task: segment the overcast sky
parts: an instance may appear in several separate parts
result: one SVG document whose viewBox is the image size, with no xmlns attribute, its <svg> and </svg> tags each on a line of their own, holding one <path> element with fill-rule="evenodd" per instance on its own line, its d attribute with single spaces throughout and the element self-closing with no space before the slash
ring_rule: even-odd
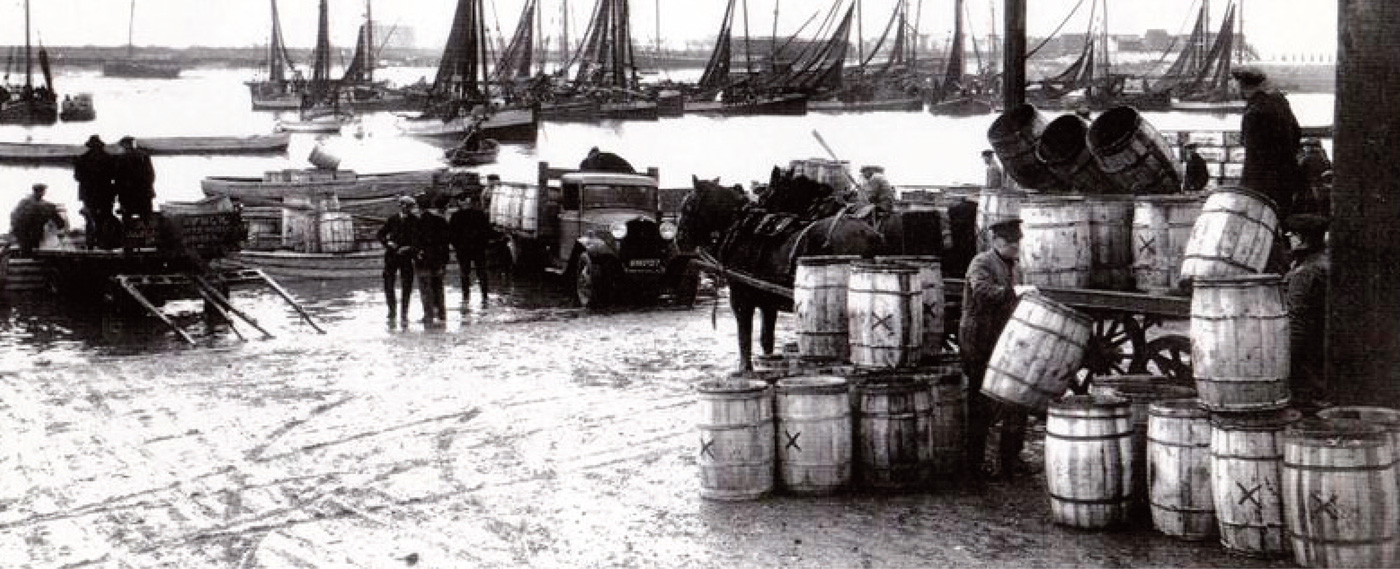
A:
<svg viewBox="0 0 1400 569">
<path fill-rule="evenodd" d="M 204 46 L 249 46 L 266 44 L 270 26 L 270 0 L 136 0 L 135 41 L 138 45 Z M 1244 0 L 1243 15 L 1246 34 L 1261 53 L 1334 53 L 1336 48 L 1337 0 Z M 125 45 L 130 0 L 31 0 L 35 40 L 48 45 Z M 726 0 L 630 0 L 635 41 L 651 44 L 656 35 L 658 7 L 662 41 L 674 46 L 716 34 Z M 1184 34 L 1202 0 L 1107 0 L 1112 33 L 1139 33 L 1153 27 Z M 378 0 L 372 7 L 376 21 L 413 27 L 420 47 L 439 47 L 447 35 L 456 0 Z M 826 14 L 834 0 L 747 0 L 751 35 L 772 34 L 774 6 L 778 6 L 778 33 L 791 34 L 816 13 Z M 1082 34 L 1091 0 L 1029 0 L 1028 25 L 1031 36 L 1049 35 L 1077 3 L 1084 5 L 1063 30 Z M 293 47 L 308 47 L 314 43 L 318 0 L 278 0 L 285 39 Z M 363 18 L 365 0 L 329 0 L 332 45 L 349 47 Z M 909 0 L 913 6 L 923 5 L 919 28 L 941 42 L 951 33 L 953 0 Z M 576 39 L 595 0 L 539 0 L 546 14 L 546 27 L 557 28 L 563 3 L 572 11 L 571 33 Z M 0 0 L 0 44 L 23 43 L 23 0 Z M 1002 0 L 966 0 L 970 30 L 982 36 L 993 30 L 992 15 L 1001 20 Z M 879 35 L 898 0 L 862 0 L 864 37 Z M 485 0 L 488 17 L 507 34 L 512 33 L 524 0 Z M 1217 27 L 1227 1 L 1211 0 L 1212 26 Z M 742 31 L 742 21 L 735 21 L 736 32 Z"/>
</svg>

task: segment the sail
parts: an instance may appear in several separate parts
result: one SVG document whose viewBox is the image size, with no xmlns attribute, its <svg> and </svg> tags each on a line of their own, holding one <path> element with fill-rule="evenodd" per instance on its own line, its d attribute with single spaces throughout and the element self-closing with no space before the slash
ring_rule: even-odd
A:
<svg viewBox="0 0 1400 569">
<path fill-rule="evenodd" d="M 587 85 L 626 88 L 634 88 L 638 81 L 629 24 L 630 12 L 627 0 L 599 0 L 588 28 L 580 55 L 577 59 L 579 65 L 575 78 L 576 83 Z"/>
<path fill-rule="evenodd" d="M 955 21 L 954 32 L 950 47 L 942 85 L 942 97 L 945 98 L 950 95 L 952 90 L 961 88 L 963 78 L 965 74 L 965 57 L 963 31 L 963 0 L 955 0 Z"/>
<path fill-rule="evenodd" d="M 880 53 L 886 41 L 890 39 L 890 33 L 894 33 L 887 59 L 881 68 L 881 73 L 904 63 L 905 49 L 905 29 L 906 25 L 904 0 L 900 0 L 896 5 L 890 19 L 880 37 L 872 48 L 868 57 L 861 64 L 861 68 L 870 65 Z"/>
<path fill-rule="evenodd" d="M 345 83 L 361 83 L 372 82 L 372 70 L 373 66 L 372 55 L 373 50 L 369 42 L 370 25 L 366 24 L 360 26 L 356 47 L 349 66 L 346 69 L 341 81 Z"/>
<path fill-rule="evenodd" d="M 321 0 L 319 8 L 319 19 L 317 39 L 315 48 L 310 86 L 311 92 L 314 97 L 319 98 L 329 91 L 331 61 L 328 25 L 328 12 L 326 0 Z"/>
<path fill-rule="evenodd" d="M 486 63 L 488 55 L 488 47 L 485 35 L 484 13 L 481 0 L 459 0 L 453 20 L 453 24 L 441 59 L 431 92 L 439 97 L 456 98 L 478 101 L 486 99 L 488 86 Z"/>
<path fill-rule="evenodd" d="M 780 78 L 777 82 L 781 86 L 800 91 L 813 91 L 821 89 L 838 90 L 843 86 L 842 72 L 849 40 L 850 30 L 854 9 L 852 4 L 831 36 L 817 51 L 794 66 L 792 70 Z"/>
<path fill-rule="evenodd" d="M 534 0 L 528 0 L 525 5 L 515 32 L 510 42 L 504 50 L 494 69 L 493 80 L 500 81 L 521 80 L 530 78 L 533 62 L 534 44 L 533 23 L 536 4 Z"/>
<path fill-rule="evenodd" d="M 731 47 L 731 30 L 735 0 L 729 0 L 717 38 L 716 44 L 703 73 L 697 85 L 699 89 L 707 91 L 723 88 L 729 81 L 732 54 Z"/>
<path fill-rule="evenodd" d="M 1078 58 L 1058 74 L 1041 80 L 1040 83 L 1061 91 L 1070 91 L 1085 87 L 1092 81 L 1094 64 L 1094 45 L 1092 32 L 1087 34 L 1085 43 Z"/>
<path fill-rule="evenodd" d="M 48 54 L 45 48 L 41 45 L 38 50 L 38 58 L 45 85 L 52 94 L 53 91 L 53 77 Z"/>
<path fill-rule="evenodd" d="M 271 0 L 272 28 L 268 51 L 269 81 L 278 83 L 285 82 L 287 69 L 296 69 L 286 48 L 282 33 L 276 0 Z"/>
<path fill-rule="evenodd" d="M 1203 68 L 1204 56 L 1206 6 L 1202 6 L 1199 13 L 1190 36 L 1177 59 L 1153 86 L 1155 91 L 1166 91 L 1175 89 L 1195 76 L 1198 71 Z"/>
<path fill-rule="evenodd" d="M 1229 99 L 1231 57 L 1233 50 L 1233 33 L 1236 11 L 1236 6 L 1232 3 L 1228 8 L 1220 31 L 1210 49 L 1203 59 L 1202 65 L 1188 83 L 1178 86 L 1174 93 L 1180 98 L 1188 100 L 1218 102 Z"/>
</svg>

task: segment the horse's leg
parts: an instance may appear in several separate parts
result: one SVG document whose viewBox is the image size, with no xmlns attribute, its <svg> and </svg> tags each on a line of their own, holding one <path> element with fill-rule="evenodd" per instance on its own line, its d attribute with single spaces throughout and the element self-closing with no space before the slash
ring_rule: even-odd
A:
<svg viewBox="0 0 1400 569">
<path fill-rule="evenodd" d="M 753 300 L 739 287 L 731 286 L 730 301 L 731 310 L 735 318 L 737 331 L 739 352 L 740 371 L 752 371 L 751 352 L 751 346 L 753 327 L 753 318 L 755 306 Z"/>
<path fill-rule="evenodd" d="M 777 311 L 776 307 L 770 304 L 766 304 L 760 307 L 762 317 L 762 321 L 760 335 L 760 345 L 762 350 L 765 355 L 773 355 L 775 348 L 775 332 L 777 317 Z"/>
</svg>

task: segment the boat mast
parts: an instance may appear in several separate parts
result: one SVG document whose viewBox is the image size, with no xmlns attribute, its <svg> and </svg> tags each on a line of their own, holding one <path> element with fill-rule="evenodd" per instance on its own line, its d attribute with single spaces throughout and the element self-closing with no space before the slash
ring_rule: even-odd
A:
<svg viewBox="0 0 1400 569">
<path fill-rule="evenodd" d="M 567 68 L 569 64 L 570 50 L 569 34 L 568 27 L 569 17 L 568 4 L 567 0 L 561 0 L 561 18 L 562 22 L 561 51 L 560 57 L 561 65 L 559 72 L 562 74 L 567 74 Z"/>
<path fill-rule="evenodd" d="M 864 59 L 863 42 L 863 4 L 860 0 L 856 0 L 855 4 L 856 10 L 857 38 L 857 47 L 858 61 L 863 72 Z"/>
<path fill-rule="evenodd" d="M 655 33 L 656 35 L 654 39 L 655 49 L 653 61 L 659 72 L 661 65 L 661 47 L 660 28 L 661 24 L 660 13 L 660 0 L 655 0 Z"/>
<path fill-rule="evenodd" d="M 133 41 L 134 33 L 134 12 L 135 0 L 131 0 L 129 10 L 128 44 L 128 58 L 134 58 L 134 46 Z"/>
<path fill-rule="evenodd" d="M 365 34 L 365 45 L 366 49 L 363 57 L 364 73 L 365 79 L 367 83 L 373 83 L 373 72 L 376 58 L 375 53 L 375 44 L 373 40 L 373 24 L 370 0 L 365 0 L 366 7 Z"/>
<path fill-rule="evenodd" d="M 25 87 L 32 87 L 32 59 L 30 37 L 30 5 L 29 0 L 25 0 Z"/>
<path fill-rule="evenodd" d="M 744 23 L 745 49 L 746 69 L 747 75 L 751 77 L 754 73 L 752 62 L 748 15 L 747 0 L 743 0 Z"/>
<path fill-rule="evenodd" d="M 778 60 L 778 46 L 777 39 L 779 8 L 779 0 L 774 0 L 773 23 L 770 50 L 770 67 L 772 71 L 776 71 Z"/>
</svg>

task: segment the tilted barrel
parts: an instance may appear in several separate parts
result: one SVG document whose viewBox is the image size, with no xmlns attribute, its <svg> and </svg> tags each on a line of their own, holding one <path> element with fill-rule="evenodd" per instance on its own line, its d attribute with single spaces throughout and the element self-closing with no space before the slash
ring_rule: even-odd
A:
<svg viewBox="0 0 1400 569">
<path fill-rule="evenodd" d="M 1049 401 L 1063 394 L 1068 388 L 1070 379 L 1079 367 L 1092 333 L 1092 319 L 1070 308 L 1036 293 L 1028 293 L 1021 297 L 1010 319 L 995 344 L 982 387 L 983 393 L 996 400 L 1037 410 L 1044 410 Z"/>
<path fill-rule="evenodd" d="M 1276 206 L 1268 196 L 1244 188 L 1226 187 L 1216 190 L 1208 195 L 1188 241 L 1181 271 L 1182 278 L 1224 277 L 1254 274 L 1264 270 L 1274 242 L 1279 221 Z"/>
<path fill-rule="evenodd" d="M 1045 164 L 1051 173 L 1068 191 L 1082 194 L 1111 193 L 1115 187 L 1112 181 L 1103 170 L 1088 148 L 1087 127 L 1081 118 L 1074 115 L 1062 115 L 1047 126 L 1036 146 L 1036 157 Z"/>
<path fill-rule="evenodd" d="M 1115 185 L 1115 193 L 1130 194 L 1174 194 L 1181 190 L 1181 177 L 1169 145 L 1159 132 L 1132 107 L 1120 106 L 1106 111 L 1094 120 L 1088 131 L 1089 148 L 1102 170 Z"/>
<path fill-rule="evenodd" d="M 987 133 L 988 140 L 1004 168 L 1004 173 L 1011 177 L 1020 187 L 1050 192 L 1068 191 L 1063 185 L 1035 155 L 1036 145 L 1047 125 L 1046 120 L 1032 104 L 1021 104 L 1004 113 L 994 120 Z"/>
</svg>

